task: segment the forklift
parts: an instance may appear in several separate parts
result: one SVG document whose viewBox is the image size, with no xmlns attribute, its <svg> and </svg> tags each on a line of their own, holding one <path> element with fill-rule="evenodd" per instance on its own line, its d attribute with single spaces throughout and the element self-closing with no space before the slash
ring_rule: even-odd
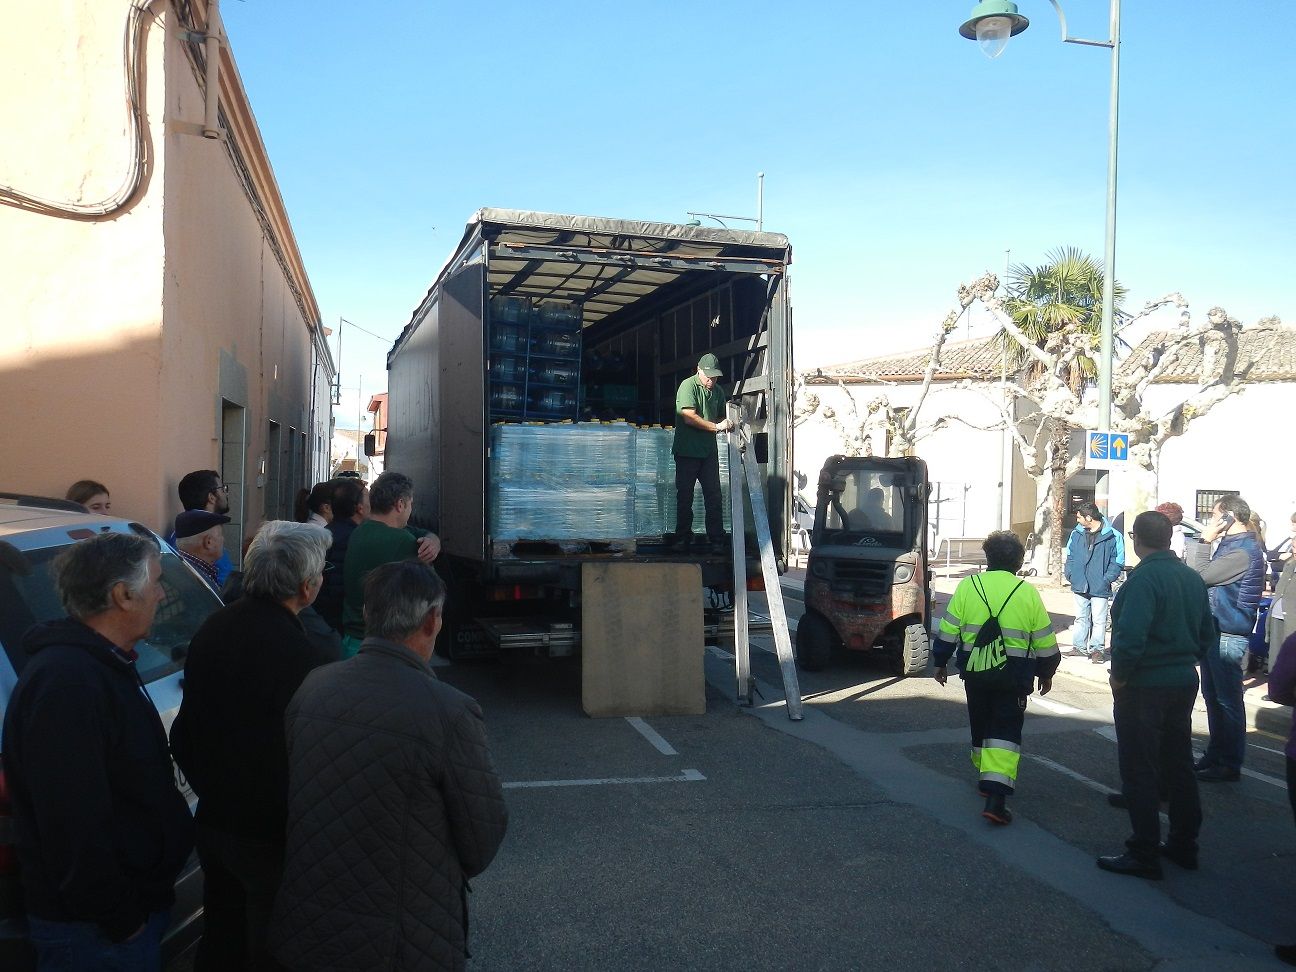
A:
<svg viewBox="0 0 1296 972">
<path fill-rule="evenodd" d="M 926 673 L 930 651 L 931 580 L 926 545 L 928 481 L 926 463 L 915 457 L 890 458 L 834 455 L 826 461 L 820 473 L 804 592 L 806 611 L 797 628 L 796 653 L 799 666 L 808 672 L 827 668 L 837 650 L 872 652 L 884 657 L 898 676 L 912 676 Z"/>
</svg>

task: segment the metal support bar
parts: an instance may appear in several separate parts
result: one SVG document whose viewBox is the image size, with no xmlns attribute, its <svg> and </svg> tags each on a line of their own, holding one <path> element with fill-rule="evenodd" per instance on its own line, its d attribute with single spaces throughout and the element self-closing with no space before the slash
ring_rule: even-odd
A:
<svg viewBox="0 0 1296 972">
<path fill-rule="evenodd" d="M 700 256 L 696 257 L 659 255 L 647 253 L 560 246 L 545 246 L 516 243 L 497 243 L 492 248 L 493 254 L 500 257 L 533 259 L 560 262 L 615 265 L 650 270 L 708 270 L 767 274 L 780 274 L 785 270 L 782 261 L 749 258 Z"/>
<path fill-rule="evenodd" d="M 743 489 L 744 477 L 738 472 L 742 469 L 743 457 L 737 435 L 731 433 L 724 436 L 728 455 L 729 485 L 731 516 L 731 551 L 734 568 L 734 637 L 736 696 L 739 705 L 750 707 L 754 704 L 754 680 L 751 669 L 748 594 L 746 582 L 745 513 L 743 502 Z M 738 423 L 740 409 L 730 404 L 727 411 L 731 421 Z"/>
<path fill-rule="evenodd" d="M 740 703 L 746 688 L 746 704 L 750 704 L 752 684 L 747 624 L 745 532 L 740 532 L 742 492 L 734 486 L 735 472 L 740 468 L 745 481 L 758 543 L 770 618 L 785 691 L 785 702 L 789 719 L 796 722 L 803 718 L 802 703 L 781 588 L 759 468 L 750 450 L 750 434 L 742 421 L 739 407 L 730 404 L 728 414 L 735 427 L 726 436 L 730 451 L 731 509 L 735 594 L 735 654 Z M 738 467 L 732 464 L 737 453 Z"/>
</svg>

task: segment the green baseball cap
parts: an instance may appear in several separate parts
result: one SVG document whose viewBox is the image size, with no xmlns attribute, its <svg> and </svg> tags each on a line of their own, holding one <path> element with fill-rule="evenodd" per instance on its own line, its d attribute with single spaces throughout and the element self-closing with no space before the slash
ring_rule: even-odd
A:
<svg viewBox="0 0 1296 972">
<path fill-rule="evenodd" d="M 723 371 L 720 369 L 717 357 L 714 354 L 708 353 L 702 356 L 698 362 L 698 368 L 706 377 L 717 378 L 723 376 Z"/>
</svg>

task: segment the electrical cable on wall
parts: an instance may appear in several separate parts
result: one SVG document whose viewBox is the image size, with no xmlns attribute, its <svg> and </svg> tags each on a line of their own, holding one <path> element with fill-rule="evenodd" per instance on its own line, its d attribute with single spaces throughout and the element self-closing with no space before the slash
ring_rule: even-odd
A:
<svg viewBox="0 0 1296 972">
<path fill-rule="evenodd" d="M 0 203 L 45 215 L 92 221 L 110 218 L 130 205 L 142 187 L 148 169 L 150 144 L 147 121 L 143 116 L 143 104 L 140 92 L 145 37 L 148 27 L 147 10 L 157 0 L 132 0 L 126 23 L 124 39 L 124 56 L 128 113 L 131 130 L 131 152 L 128 171 L 121 187 L 101 202 L 86 204 L 52 200 L 24 192 L 5 185 L 0 185 Z"/>
</svg>

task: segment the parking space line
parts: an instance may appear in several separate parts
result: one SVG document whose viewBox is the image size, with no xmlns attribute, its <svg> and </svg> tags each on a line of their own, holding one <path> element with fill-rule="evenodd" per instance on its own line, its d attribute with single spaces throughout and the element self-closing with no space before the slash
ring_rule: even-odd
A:
<svg viewBox="0 0 1296 972">
<path fill-rule="evenodd" d="M 707 778 L 696 769 L 686 769 L 674 776 L 662 777 L 616 778 L 561 780 L 504 782 L 502 785 L 504 789 L 520 789 L 610 785 L 670 783 L 703 781 Z"/>
<path fill-rule="evenodd" d="M 679 755 L 677 751 L 654 729 L 641 717 L 626 717 L 626 721 L 663 755 L 670 756 Z"/>
</svg>

